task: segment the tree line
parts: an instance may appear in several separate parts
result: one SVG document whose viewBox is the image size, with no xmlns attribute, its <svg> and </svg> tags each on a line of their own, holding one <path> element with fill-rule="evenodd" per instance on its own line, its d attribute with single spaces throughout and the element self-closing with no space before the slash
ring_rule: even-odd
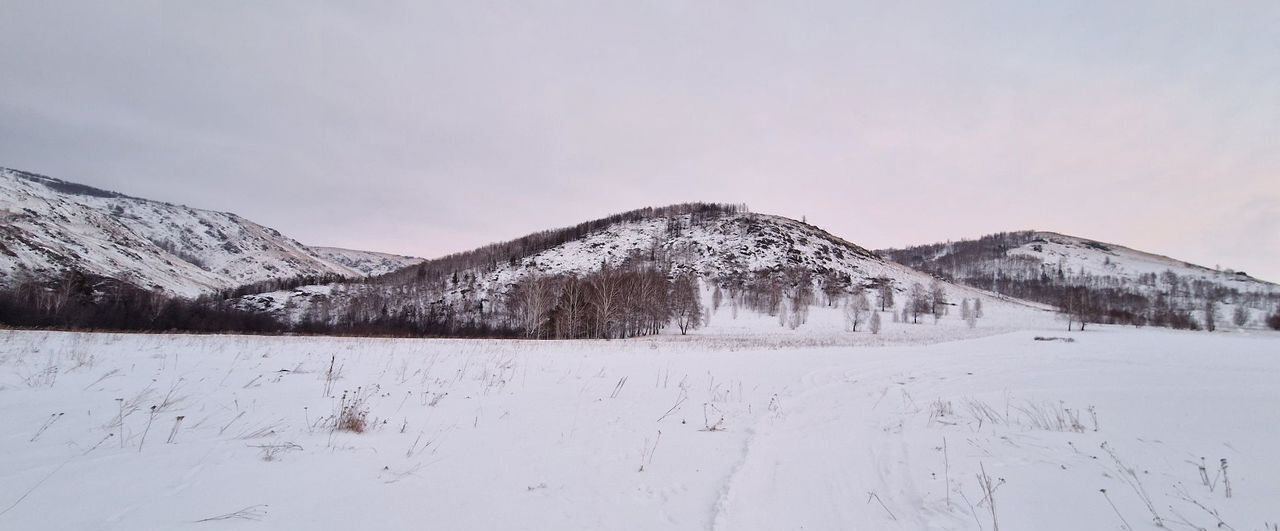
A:
<svg viewBox="0 0 1280 531">
<path fill-rule="evenodd" d="M 125 282 L 71 270 L 54 280 L 42 281 L 26 278 L 0 288 L 0 324 L 14 327 L 151 332 L 231 333 L 276 334 L 288 333 L 330 335 L 431 337 L 519 337 L 516 332 L 498 325 L 431 317 L 407 319 L 385 314 L 370 317 L 327 320 L 305 319 L 296 323 L 289 323 L 270 314 L 240 308 L 236 300 L 213 295 L 190 299 L 141 288 Z"/>
<path fill-rule="evenodd" d="M 673 322 L 682 334 L 701 326 L 704 318 L 698 279 L 688 272 L 672 276 L 669 272 L 650 267 L 620 268 L 606 265 L 596 271 L 583 275 L 559 275 L 529 274 L 516 283 L 508 293 L 506 307 L 508 318 L 526 337 L 563 339 L 594 338 L 606 339 L 635 337 L 656 334 Z"/>
<path fill-rule="evenodd" d="M 53 281 L 21 280 L 0 290 L 0 323 L 11 326 L 74 329 L 94 329 L 160 332 L 164 331 L 274 333 L 286 331 L 287 327 L 270 316 L 237 308 L 231 301 L 214 299 L 189 299 L 171 296 L 108 278 L 95 276 L 72 270 Z"/>
</svg>

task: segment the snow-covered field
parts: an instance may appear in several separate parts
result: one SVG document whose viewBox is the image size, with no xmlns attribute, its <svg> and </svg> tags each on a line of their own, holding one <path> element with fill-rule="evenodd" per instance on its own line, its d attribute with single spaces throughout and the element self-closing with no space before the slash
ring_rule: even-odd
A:
<svg viewBox="0 0 1280 531">
<path fill-rule="evenodd" d="M 627 341 L 526 342 L 0 332 L 0 529 L 273 529 L 989 529 L 1134 529 L 1166 528 L 1261 530 L 1280 522 L 1280 334 L 1259 332 L 1202 333 L 1103 327 L 1068 334 L 1051 321 L 969 330 L 952 322 L 894 326 L 886 316 L 886 333 L 844 346 L 803 346 L 802 341 L 753 343 L 729 332 Z M 331 429 L 344 397 L 368 417 L 364 433 Z M 985 495 L 978 476 L 985 470 L 995 495 Z M 1033 340 L 1035 336 L 1070 337 L 1074 342 Z"/>
</svg>

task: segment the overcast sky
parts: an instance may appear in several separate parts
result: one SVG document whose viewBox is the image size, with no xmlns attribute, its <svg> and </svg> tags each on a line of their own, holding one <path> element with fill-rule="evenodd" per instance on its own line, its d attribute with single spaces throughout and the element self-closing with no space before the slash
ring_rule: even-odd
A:
<svg viewBox="0 0 1280 531">
<path fill-rule="evenodd" d="M 0 0 L 0 164 L 145 197 L 241 214 L 305 242 L 431 257 L 632 208 L 696 200 L 747 203 L 755 211 L 802 218 L 866 247 L 902 246 L 1032 227 L 1069 233 L 1280 280 L 1280 2 L 877 2 L 580 2 L 390 1 L 370 2 Z"/>
</svg>

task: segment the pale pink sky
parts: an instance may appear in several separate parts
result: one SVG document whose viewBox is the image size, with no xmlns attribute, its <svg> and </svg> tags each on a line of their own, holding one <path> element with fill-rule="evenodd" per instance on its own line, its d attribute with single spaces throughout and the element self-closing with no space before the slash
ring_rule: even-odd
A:
<svg viewBox="0 0 1280 531">
<path fill-rule="evenodd" d="M 309 243 L 434 256 L 641 206 L 698 200 L 748 203 L 755 211 L 800 217 L 867 247 L 901 246 L 1031 227 L 1068 233 L 1280 279 L 1280 2 L 898 3 L 868 6 L 855 2 L 218 2 L 55 2 L 18 0 L 0 10 L 0 164 L 147 197 L 239 213 Z"/>
</svg>

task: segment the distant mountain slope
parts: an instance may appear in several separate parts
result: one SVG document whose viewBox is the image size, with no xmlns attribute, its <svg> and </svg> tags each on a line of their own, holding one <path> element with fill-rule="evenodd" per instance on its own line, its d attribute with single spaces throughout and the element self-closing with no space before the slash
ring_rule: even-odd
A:
<svg viewBox="0 0 1280 531">
<path fill-rule="evenodd" d="M 363 276 L 374 276 L 383 275 L 424 261 L 424 259 L 415 257 L 368 251 L 363 251 L 332 247 L 317 247 L 313 246 L 307 248 L 318 257 L 331 263 L 340 265 L 358 273 Z"/>
<path fill-rule="evenodd" d="M 281 314 L 296 322 L 303 319 L 361 321 L 391 318 L 495 322 L 509 314 L 508 299 L 518 284 L 532 277 L 559 279 L 583 278 L 603 270 L 656 271 L 667 280 L 689 272 L 700 278 L 705 292 L 719 285 L 728 297 L 763 301 L 782 297 L 781 292 L 799 290 L 802 282 L 819 298 L 829 291 L 833 296 L 848 293 L 852 286 L 871 288 L 887 283 L 902 301 L 913 284 L 929 285 L 931 276 L 883 259 L 875 253 L 802 222 L 777 216 L 748 212 L 738 206 L 693 204 L 637 210 L 567 228 L 540 232 L 522 238 L 436 259 L 363 281 L 246 296 L 243 302 L 247 307 Z M 983 297 L 990 303 L 997 299 L 990 293 L 967 287 L 947 285 L 953 299 Z M 752 303 L 756 306 L 778 311 L 776 301 Z M 551 296 L 561 296 L 555 287 Z"/>
<path fill-rule="evenodd" d="M 22 171 L 0 168 L 0 284 L 11 284 L 19 279 L 52 279 L 72 269 L 96 276 L 113 278 L 143 288 L 189 297 L 255 282 L 301 276 L 358 276 L 381 273 L 412 259 L 359 251 L 313 250 L 273 230 L 232 214 L 141 199 Z"/>
<path fill-rule="evenodd" d="M 888 258 L 916 269 L 972 286 L 1049 304 L 1062 304 L 1070 287 L 1086 288 L 1092 295 L 1087 301 L 1096 321 L 1181 326 L 1205 326 L 1205 304 L 1211 300 L 1222 306 L 1221 322 L 1233 321 L 1235 307 L 1243 307 L 1249 321 L 1255 324 L 1280 301 L 1280 286 L 1251 277 L 1244 272 L 1213 269 L 1118 245 L 1045 231 L 1022 231 L 990 235 L 975 239 L 877 251 Z"/>
</svg>

